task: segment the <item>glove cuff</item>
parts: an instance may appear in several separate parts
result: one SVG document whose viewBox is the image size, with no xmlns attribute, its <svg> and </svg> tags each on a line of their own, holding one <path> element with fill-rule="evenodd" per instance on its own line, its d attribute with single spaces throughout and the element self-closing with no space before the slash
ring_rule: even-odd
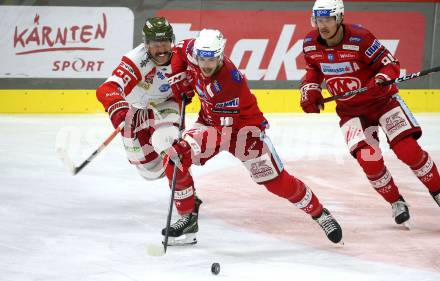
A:
<svg viewBox="0 0 440 281">
<path fill-rule="evenodd" d="M 392 79 L 389 76 L 383 73 L 379 73 L 375 75 L 375 79 L 381 79 L 383 81 L 389 81 Z"/>
<path fill-rule="evenodd" d="M 114 114 L 118 111 L 122 109 L 129 109 L 129 104 L 125 101 L 120 101 L 113 104 L 109 107 L 107 111 L 108 111 L 110 119 L 111 119 Z"/>
<path fill-rule="evenodd" d="M 322 90 L 319 84 L 315 83 L 309 83 L 304 85 L 300 88 L 301 98 L 301 102 L 303 103 L 307 103 L 309 100 L 308 92 L 313 90 L 318 91 L 322 98 L 321 90 Z"/>
<path fill-rule="evenodd" d="M 319 84 L 315 83 L 310 83 L 303 85 L 300 89 L 301 93 L 311 90 L 316 90 L 320 91 L 322 90 Z"/>
</svg>

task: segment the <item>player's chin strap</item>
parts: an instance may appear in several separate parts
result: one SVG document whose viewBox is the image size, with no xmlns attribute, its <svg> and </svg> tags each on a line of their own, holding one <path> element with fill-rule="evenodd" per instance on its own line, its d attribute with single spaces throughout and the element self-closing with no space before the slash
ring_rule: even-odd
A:
<svg viewBox="0 0 440 281">
<path fill-rule="evenodd" d="M 439 66 L 428 69 L 419 72 L 408 74 L 404 76 L 399 77 L 393 80 L 386 81 L 380 84 L 380 86 L 388 86 L 392 84 L 396 84 L 399 83 L 420 77 L 433 73 L 438 72 L 440 71 L 440 66 Z M 362 93 L 366 92 L 372 88 L 364 87 L 363 87 L 358 89 L 347 92 L 339 95 L 328 97 L 323 100 L 323 103 L 325 103 L 336 100 L 342 99 Z"/>
</svg>

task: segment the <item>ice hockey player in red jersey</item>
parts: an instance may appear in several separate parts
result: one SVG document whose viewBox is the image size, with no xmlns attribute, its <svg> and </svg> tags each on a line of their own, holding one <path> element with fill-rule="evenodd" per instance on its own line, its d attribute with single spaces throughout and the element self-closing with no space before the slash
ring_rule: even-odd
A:
<svg viewBox="0 0 440 281">
<path fill-rule="evenodd" d="M 398 88 L 394 85 L 383 87 L 381 83 L 399 77 L 400 71 L 399 62 L 373 34 L 359 25 L 343 24 L 344 8 L 342 0 L 316 0 L 313 8 L 312 23 L 316 28 L 304 38 L 303 51 L 308 70 L 301 83 L 301 106 L 305 113 L 319 113 L 322 107 L 321 85 L 324 79 L 328 90 L 333 95 L 339 95 L 352 90 L 367 86 L 369 90 L 365 93 L 337 100 L 336 112 L 340 118 L 340 126 L 347 145 L 351 153 L 357 160 L 374 189 L 391 205 L 393 218 L 398 225 L 408 221 L 410 217 L 408 206 L 399 191 L 384 163 L 378 144 L 377 130 L 380 125 L 386 136 L 391 148 L 399 159 L 410 167 L 414 173 L 427 188 L 440 207 L 440 177 L 436 166 L 426 151 L 422 150 L 417 141 L 422 132 L 419 125 L 410 111 L 398 94 Z"/>
<path fill-rule="evenodd" d="M 195 235 L 198 230 L 198 214 L 200 202 L 195 195 L 195 185 L 189 169 L 192 164 L 202 165 L 221 151 L 227 151 L 240 160 L 247 169 L 255 182 L 264 186 L 271 192 L 286 199 L 314 218 L 332 242 L 337 243 L 343 238 L 340 226 L 327 209 L 323 207 L 316 196 L 309 187 L 286 171 L 265 131 L 268 124 L 258 106 L 255 96 L 251 93 L 245 78 L 229 59 L 224 56 L 225 39 L 219 30 L 203 29 L 196 39 L 190 39 L 179 42 L 173 50 L 172 65 L 173 72 L 169 79 L 171 87 L 176 98 L 192 98 L 196 92 L 201 104 L 198 119 L 192 128 L 185 130 L 183 140 L 176 142 L 166 154 L 165 160 L 166 174 L 171 184 L 173 175 L 174 163 L 178 165 L 176 184 L 175 203 L 181 218 L 172 224 L 169 230 L 170 237 L 169 244 L 193 244 L 197 242 Z M 161 233 L 165 235 L 165 228 Z"/>
<path fill-rule="evenodd" d="M 170 61 L 174 42 L 174 35 L 172 27 L 164 17 L 153 17 L 146 20 L 143 29 L 144 42 L 123 56 L 121 61 L 112 74 L 96 91 L 98 100 L 102 103 L 114 127 L 118 127 L 121 123 L 126 122 L 122 134 L 123 143 L 130 163 L 135 165 L 141 176 L 147 180 L 155 180 L 164 176 L 163 162 L 160 153 L 171 146 L 169 139 L 173 140 L 178 136 L 179 104 L 174 98 L 167 80 L 166 74 L 171 73 Z"/>
</svg>

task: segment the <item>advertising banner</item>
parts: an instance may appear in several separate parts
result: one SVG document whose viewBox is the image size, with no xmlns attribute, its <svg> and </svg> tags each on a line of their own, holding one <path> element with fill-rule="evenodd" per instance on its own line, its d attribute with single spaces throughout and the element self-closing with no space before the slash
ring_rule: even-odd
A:
<svg viewBox="0 0 440 281">
<path fill-rule="evenodd" d="M 127 8 L 87 7 L 57 7 L 35 6 L 0 6 L 0 54 L 1 58 L 0 69 L 0 78 L 103 78 L 109 76 L 120 60 L 121 56 L 133 48 L 133 31 L 134 17 L 132 11 Z"/>
<path fill-rule="evenodd" d="M 249 80 L 300 80 L 305 73 L 305 63 L 302 56 L 302 49 L 303 39 L 308 32 L 312 30 L 310 18 L 311 12 L 305 11 L 250 11 L 228 10 L 161 10 L 158 14 L 167 17 L 175 29 L 177 40 L 196 37 L 201 28 L 210 28 L 219 29 L 225 36 L 227 40 L 225 52 L 232 60 L 245 74 Z M 425 18 L 421 12 L 360 12 L 350 11 L 345 14 L 344 22 L 360 24 L 371 31 L 399 60 L 401 64 L 402 73 L 419 71 L 423 64 L 425 28 Z"/>
</svg>

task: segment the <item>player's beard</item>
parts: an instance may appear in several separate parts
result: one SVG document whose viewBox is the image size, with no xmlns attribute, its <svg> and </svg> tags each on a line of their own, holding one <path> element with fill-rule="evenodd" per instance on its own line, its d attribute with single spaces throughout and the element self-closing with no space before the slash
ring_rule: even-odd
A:
<svg viewBox="0 0 440 281">
<path fill-rule="evenodd" d="M 200 67 L 200 68 L 202 72 L 203 76 L 208 78 L 212 76 L 222 67 L 223 63 L 224 62 L 219 62 L 216 67 L 211 68 L 205 67 Z"/>
<path fill-rule="evenodd" d="M 210 77 L 214 74 L 217 69 L 217 67 L 213 68 L 209 68 L 206 67 L 202 68 L 201 67 L 202 74 L 206 77 Z"/>
</svg>

